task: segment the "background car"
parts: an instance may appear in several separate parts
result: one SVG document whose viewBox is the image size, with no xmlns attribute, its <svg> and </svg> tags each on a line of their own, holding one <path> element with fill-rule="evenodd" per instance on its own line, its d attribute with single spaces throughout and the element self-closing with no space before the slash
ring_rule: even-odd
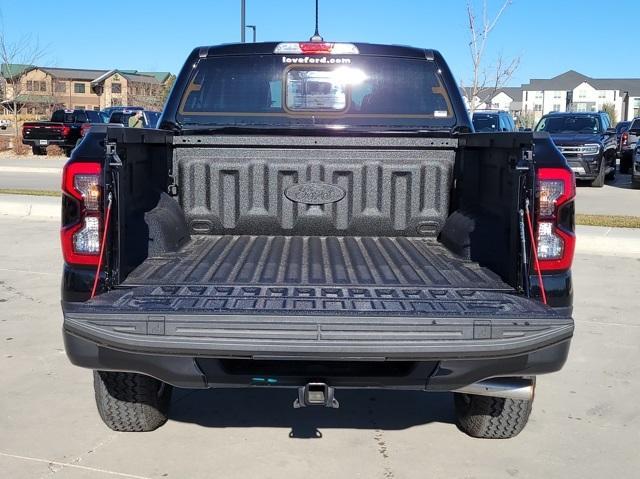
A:
<svg viewBox="0 0 640 479">
<path fill-rule="evenodd" d="M 109 119 L 109 123 L 114 123 L 123 124 L 124 126 L 128 126 L 129 119 L 138 111 L 142 111 L 143 119 L 143 126 L 146 128 L 156 128 L 156 127 L 160 114 L 159 112 L 144 110 L 137 109 L 135 110 L 121 110 L 113 111 Z"/>
<path fill-rule="evenodd" d="M 102 118 L 97 111 L 91 110 L 77 109 L 73 110 L 67 109 L 58 109 L 53 112 L 50 121 L 38 121 L 24 122 L 22 129 L 22 143 L 31 147 L 34 155 L 47 155 L 47 146 L 56 145 L 63 149 L 66 156 L 69 156 L 81 135 L 81 129 L 84 124 L 91 124 L 102 123 Z"/>
<path fill-rule="evenodd" d="M 620 169 L 620 173 L 629 173 L 632 166 L 632 162 L 637 143 L 640 136 L 640 116 L 632 120 L 626 131 L 624 131 L 621 135 L 619 143 Z"/>
<path fill-rule="evenodd" d="M 605 179 L 613 180 L 615 176 L 617 146 L 615 129 L 610 127 L 610 116 L 604 112 L 555 112 L 544 115 L 538 123 L 535 130 L 548 132 L 558 148 L 564 155 L 578 180 L 591 180 L 591 186 L 603 187 Z"/>
<path fill-rule="evenodd" d="M 640 189 L 640 142 L 637 142 L 632 159 L 633 160 L 630 167 L 631 177 L 631 184 L 632 188 L 636 189 Z"/>
<path fill-rule="evenodd" d="M 106 117 L 105 123 L 108 123 L 108 121 L 111 115 L 114 111 L 133 110 L 142 110 L 145 108 L 138 106 L 111 106 L 113 107 L 108 107 L 102 110 L 102 112 Z"/>
<path fill-rule="evenodd" d="M 616 131 L 616 137 L 618 141 L 620 141 L 622 134 L 628 130 L 629 126 L 631 123 L 631 121 L 622 121 L 617 123 L 615 127 Z"/>
<path fill-rule="evenodd" d="M 496 110 L 483 110 L 474 112 L 472 120 L 474 128 L 476 132 L 489 132 L 493 133 L 498 132 L 517 131 L 514 120 L 508 112 Z"/>
</svg>

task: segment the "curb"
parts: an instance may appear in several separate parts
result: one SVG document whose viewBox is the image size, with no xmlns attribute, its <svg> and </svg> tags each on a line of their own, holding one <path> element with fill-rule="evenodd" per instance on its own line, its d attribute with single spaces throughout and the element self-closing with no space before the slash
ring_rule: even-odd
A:
<svg viewBox="0 0 640 479">
<path fill-rule="evenodd" d="M 640 229 L 587 226 L 578 225 L 576 228 L 576 253 L 581 254 L 591 254 L 621 257 L 640 258 Z"/>
<path fill-rule="evenodd" d="M 62 175 L 62 168 L 54 167 L 30 167 L 8 166 L 0 166 L 0 173 L 11 173 L 44 174 L 53 174 Z"/>
<path fill-rule="evenodd" d="M 21 195 L 0 194 L 0 215 L 7 216 L 24 218 L 45 219 L 52 219 L 59 220 L 61 212 L 61 199 L 54 197 L 48 197 Z"/>
</svg>

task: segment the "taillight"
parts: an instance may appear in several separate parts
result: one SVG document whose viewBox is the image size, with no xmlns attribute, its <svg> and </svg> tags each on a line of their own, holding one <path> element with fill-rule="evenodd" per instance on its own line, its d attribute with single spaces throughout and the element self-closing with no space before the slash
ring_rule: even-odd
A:
<svg viewBox="0 0 640 479">
<path fill-rule="evenodd" d="M 62 129 L 62 134 L 64 137 L 69 136 L 70 132 L 71 132 L 71 128 L 68 126 L 64 126 Z"/>
<path fill-rule="evenodd" d="M 575 197 L 575 179 L 572 171 L 561 168 L 540 168 L 537 173 L 538 181 L 538 192 L 536 213 L 537 225 L 537 249 L 539 264 L 541 272 L 552 272 L 570 269 L 572 263 L 575 249 L 575 242 L 573 206 L 572 202 Z"/>
<path fill-rule="evenodd" d="M 76 163 L 66 164 L 63 171 L 62 189 L 63 193 L 63 209 L 61 235 L 62 248 L 64 259 L 68 264 L 89 265 L 97 265 L 99 260 L 100 242 L 100 234 L 102 225 L 101 202 L 102 195 L 101 180 L 101 166 L 97 163 Z"/>
<path fill-rule="evenodd" d="M 624 132 L 621 137 L 621 145 L 623 146 L 627 146 L 628 144 L 628 132 Z"/>
</svg>

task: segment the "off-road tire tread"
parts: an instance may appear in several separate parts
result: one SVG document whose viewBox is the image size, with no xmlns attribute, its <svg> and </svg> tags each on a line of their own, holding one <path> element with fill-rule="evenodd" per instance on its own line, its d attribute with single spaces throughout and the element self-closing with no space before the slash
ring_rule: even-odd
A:
<svg viewBox="0 0 640 479">
<path fill-rule="evenodd" d="M 116 431 L 129 432 L 137 432 L 152 431 L 163 425 L 167 421 L 172 387 L 154 378 L 136 373 L 94 371 L 94 386 L 96 403 L 100 416 L 107 426 Z"/>
<path fill-rule="evenodd" d="M 505 439 L 515 437 L 523 430 L 527 423 L 532 409 L 533 400 L 521 400 L 473 395 L 466 395 L 457 392 L 454 396 L 457 424 L 460 430 L 475 438 L 498 439 Z M 463 396 L 467 396 L 470 400 L 469 405 Z"/>
</svg>

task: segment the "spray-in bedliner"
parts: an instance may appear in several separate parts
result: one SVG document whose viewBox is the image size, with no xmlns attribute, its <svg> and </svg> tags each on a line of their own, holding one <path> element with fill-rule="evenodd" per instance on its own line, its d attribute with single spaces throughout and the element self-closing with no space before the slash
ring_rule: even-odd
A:
<svg viewBox="0 0 640 479">
<path fill-rule="evenodd" d="M 241 236 L 201 236 L 195 238 L 179 251 L 149 258 L 128 276 L 123 285 L 130 286 L 157 285 L 245 285 L 266 286 L 293 285 L 298 286 L 338 286 L 401 287 L 405 286 L 494 290 L 511 290 L 509 286 L 487 268 L 455 256 L 435 240 L 418 238 L 331 237 Z"/>
</svg>

